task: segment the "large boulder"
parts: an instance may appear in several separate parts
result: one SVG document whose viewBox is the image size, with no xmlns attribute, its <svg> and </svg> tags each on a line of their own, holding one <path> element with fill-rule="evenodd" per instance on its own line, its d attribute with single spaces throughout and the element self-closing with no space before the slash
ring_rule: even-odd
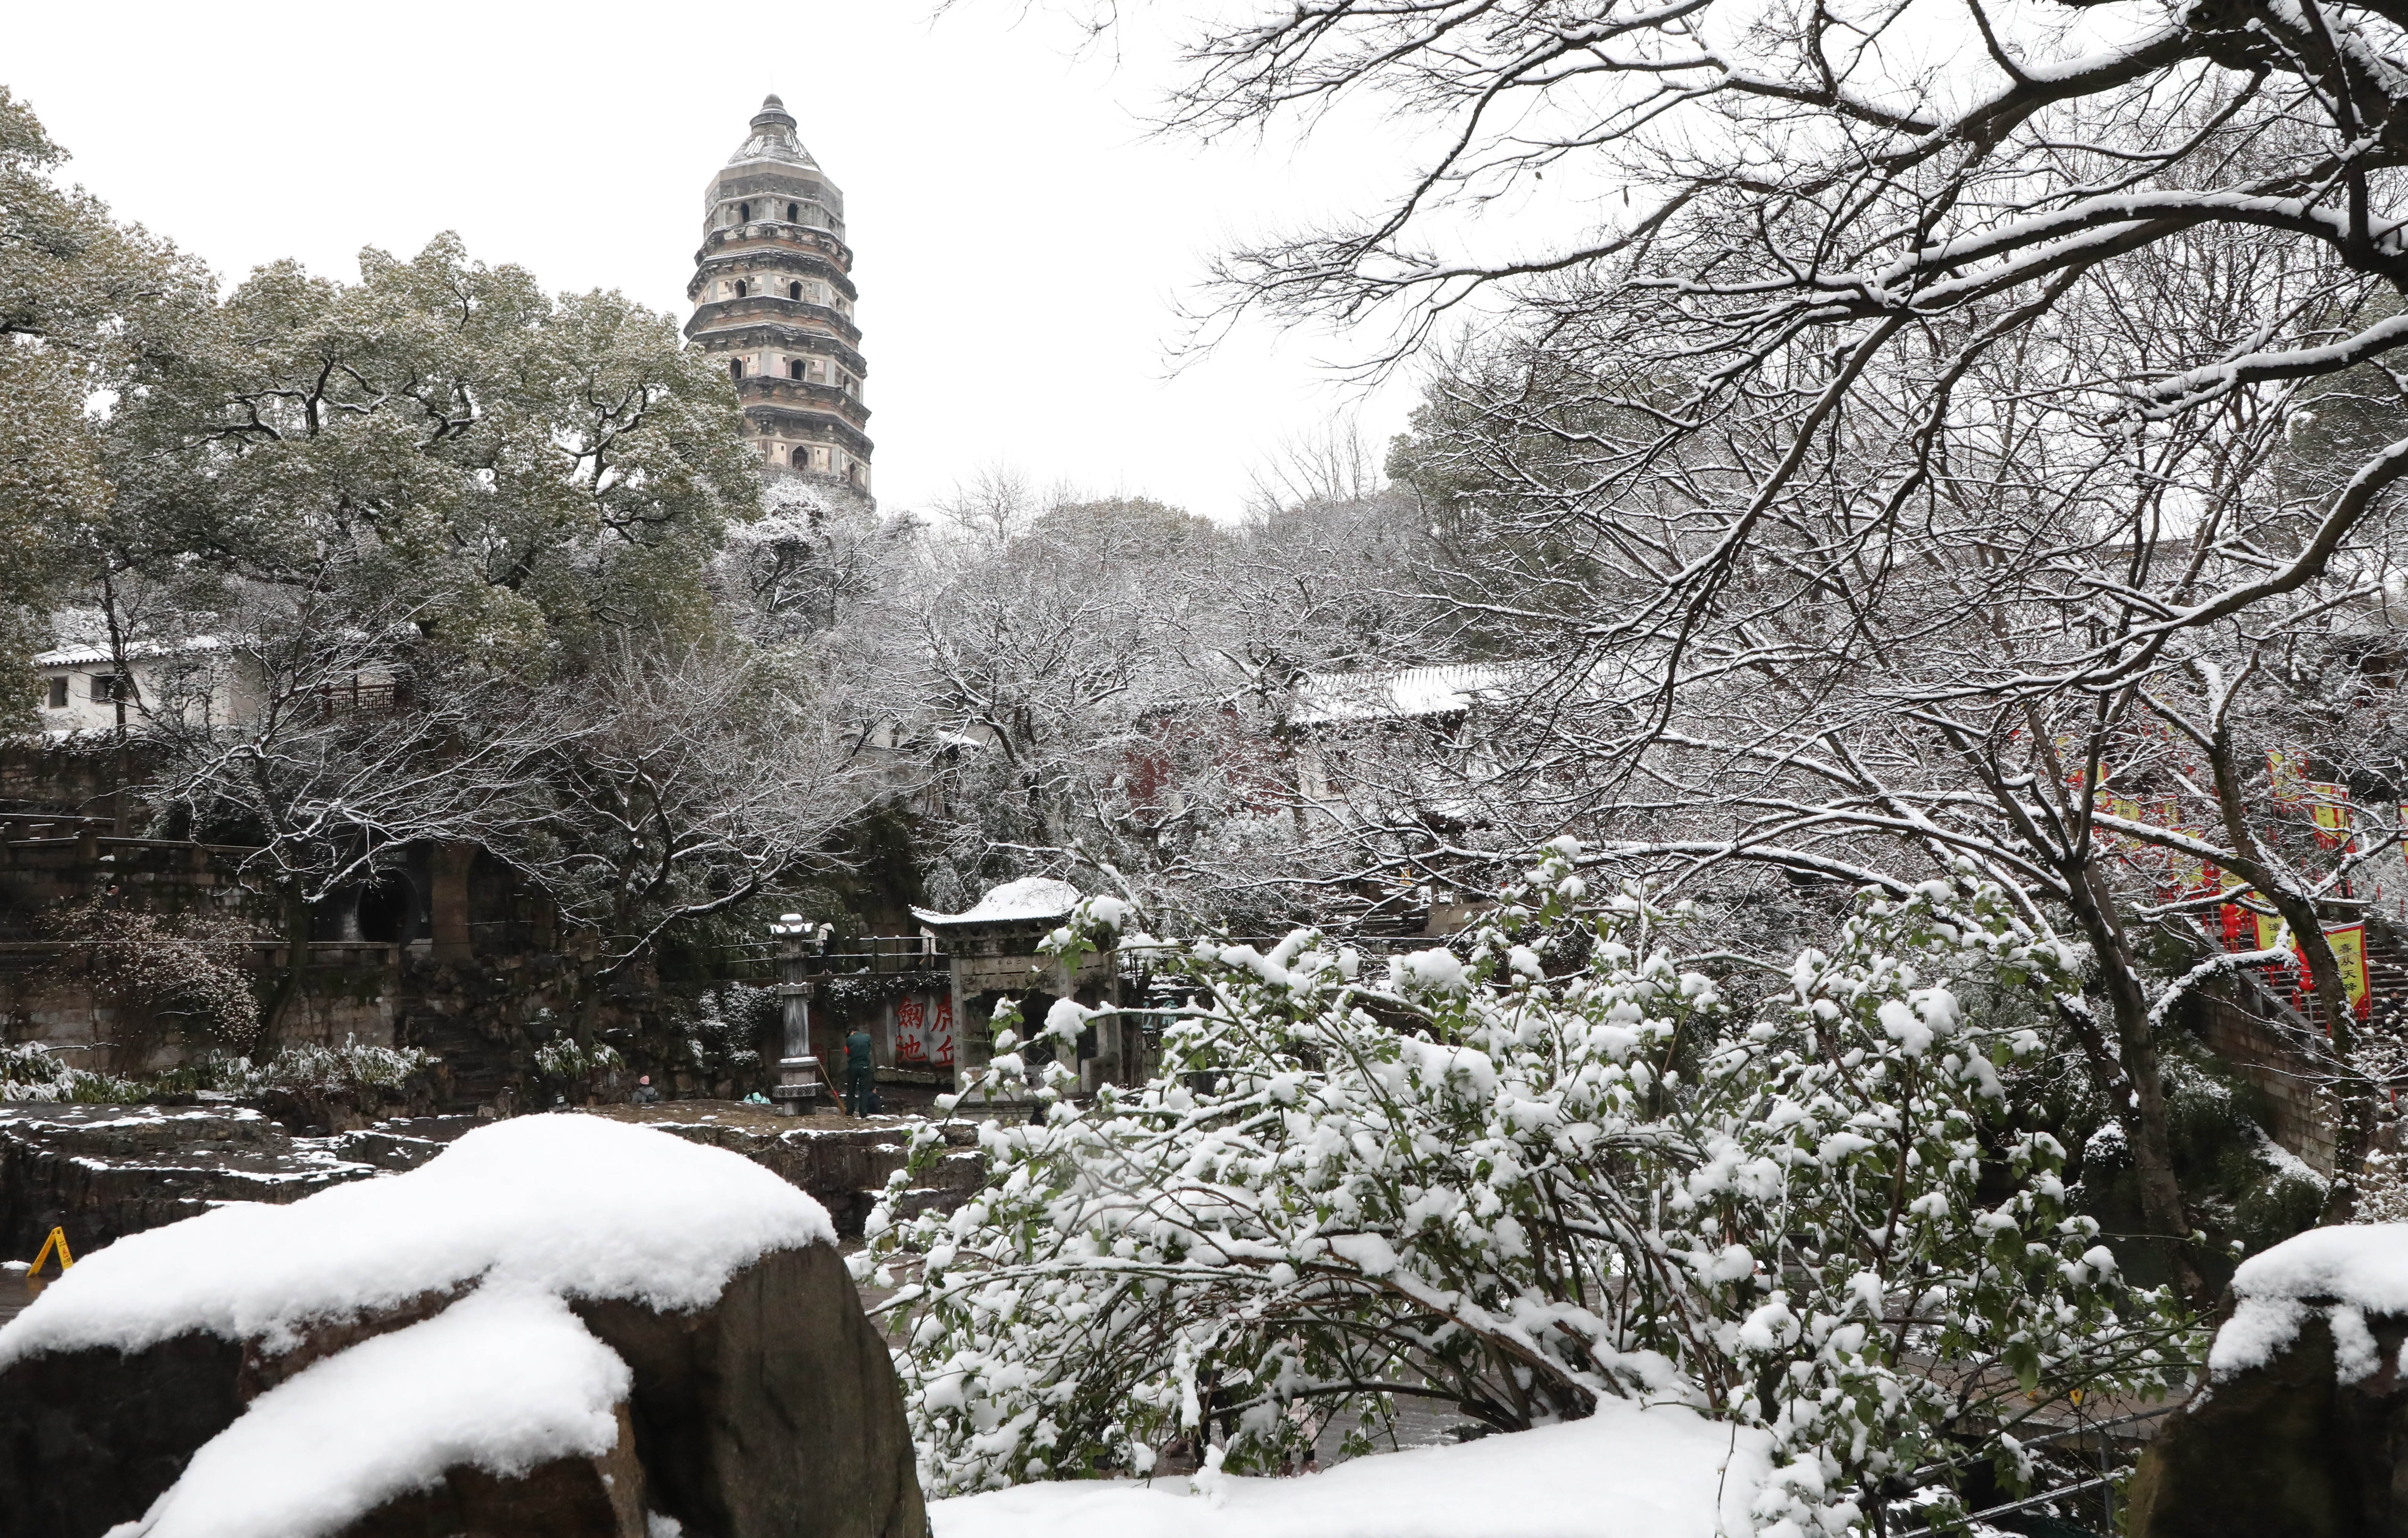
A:
<svg viewBox="0 0 2408 1538">
<path fill-rule="evenodd" d="M 735 1155 L 598 1118 L 553 1114 L 480 1129 L 417 1171 L 323 1191 L 289 1206 L 236 1205 L 122 1240 L 91 1255 L 0 1333 L 0 1538 L 92 1538 L 132 1523 L 119 1538 L 272 1532 L 290 1538 L 466 1534 L 635 1538 L 680 1526 L 690 1536 L 925 1538 L 901 1394 L 884 1344 L 864 1316 L 822 1207 L 764 1169 Z"/>
<path fill-rule="evenodd" d="M 2166 1420 L 2142 1459 L 2128 1494 L 2128 1538 L 2390 1538 L 2408 1533 L 2408 1375 L 2403 1375 L 2403 1346 L 2408 1346 L 2408 1225 L 2365 1225 L 2309 1230 L 2242 1264 L 2232 1281 L 2229 1315 L 2215 1334 L 2204 1387 Z"/>
</svg>

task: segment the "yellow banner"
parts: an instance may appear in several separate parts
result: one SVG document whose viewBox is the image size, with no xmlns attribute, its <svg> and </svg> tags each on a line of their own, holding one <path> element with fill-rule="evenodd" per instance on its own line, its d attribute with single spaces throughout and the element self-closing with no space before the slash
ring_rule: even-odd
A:
<svg viewBox="0 0 2408 1538">
<path fill-rule="evenodd" d="M 2339 965 L 2345 990 L 2356 1012 L 2363 1013 L 2367 1007 L 2370 986 L 2365 950 L 2363 922 L 2327 930 L 2327 939 Z"/>
<path fill-rule="evenodd" d="M 2257 938 L 2257 949 L 2263 951 L 2280 948 L 2288 937 L 2286 927 L 2280 916 L 2265 913 L 2254 913 Z"/>
<path fill-rule="evenodd" d="M 2312 795 L 2312 815 L 2318 843 L 2326 848 L 2333 848 L 2346 842 L 2354 826 L 2354 814 L 2346 786 L 2339 783 L 2311 783 L 2308 787 Z"/>
<path fill-rule="evenodd" d="M 2307 759 L 2304 754 L 2270 750 L 2267 755 L 2272 800 L 2278 806 L 2297 806 L 2308 798 Z"/>
</svg>

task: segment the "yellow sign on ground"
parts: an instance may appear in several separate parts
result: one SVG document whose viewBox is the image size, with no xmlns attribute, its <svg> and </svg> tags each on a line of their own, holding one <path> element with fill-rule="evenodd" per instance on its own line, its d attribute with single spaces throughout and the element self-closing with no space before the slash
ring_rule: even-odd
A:
<svg viewBox="0 0 2408 1538">
<path fill-rule="evenodd" d="M 55 1250 L 61 1273 L 71 1268 L 74 1263 L 63 1228 L 54 1226 L 26 1274 L 28 1285 L 32 1283 Z"/>
</svg>

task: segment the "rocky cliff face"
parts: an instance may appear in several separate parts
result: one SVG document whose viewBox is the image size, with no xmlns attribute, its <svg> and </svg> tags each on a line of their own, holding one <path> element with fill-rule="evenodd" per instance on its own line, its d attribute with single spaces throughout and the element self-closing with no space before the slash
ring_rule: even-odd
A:
<svg viewBox="0 0 2408 1538">
<path fill-rule="evenodd" d="M 468 1116 L 392 1120 L 368 1128 L 323 1137 L 296 1136 L 257 1110 L 230 1106 L 160 1107 L 103 1105 L 20 1104 L 0 1107 L 0 1254 L 31 1258 L 52 1226 L 64 1227 L 78 1256 L 122 1237 L 190 1217 L 227 1201 L 289 1202 L 338 1184 L 419 1167 L 477 1122 Z"/>
<path fill-rule="evenodd" d="M 899 1118 L 863 1122 L 834 1114 L 796 1117 L 734 1102 L 695 1100 L 639 1106 L 594 1107 L 587 1114 L 635 1123 L 744 1156 L 813 1196 L 825 1206 L 839 1233 L 856 1236 L 891 1174 L 905 1166 L 913 1122 Z M 972 1122 L 942 1123 L 942 1129 L 953 1150 L 940 1160 L 927 1185 L 909 1191 L 899 1209 L 908 1215 L 929 1208 L 951 1212 L 977 1187 L 984 1168 Z"/>
</svg>

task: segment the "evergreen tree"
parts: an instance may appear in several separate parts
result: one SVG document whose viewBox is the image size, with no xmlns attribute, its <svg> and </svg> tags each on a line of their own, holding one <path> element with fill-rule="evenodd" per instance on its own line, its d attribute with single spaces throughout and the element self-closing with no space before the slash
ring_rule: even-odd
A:
<svg viewBox="0 0 2408 1538">
<path fill-rule="evenodd" d="M 143 352 L 208 302 L 206 272 L 140 230 L 116 224 L 105 206 L 79 188 L 58 186 L 53 173 L 65 157 L 26 104 L 0 86 L 0 672 L 23 682 L 28 655 L 47 639 L 45 620 L 76 544 L 104 514 L 109 496 L 97 429 L 86 402 L 122 388 Z M 0 691 L 0 728 L 29 723 L 33 698 L 21 681 Z"/>
</svg>

